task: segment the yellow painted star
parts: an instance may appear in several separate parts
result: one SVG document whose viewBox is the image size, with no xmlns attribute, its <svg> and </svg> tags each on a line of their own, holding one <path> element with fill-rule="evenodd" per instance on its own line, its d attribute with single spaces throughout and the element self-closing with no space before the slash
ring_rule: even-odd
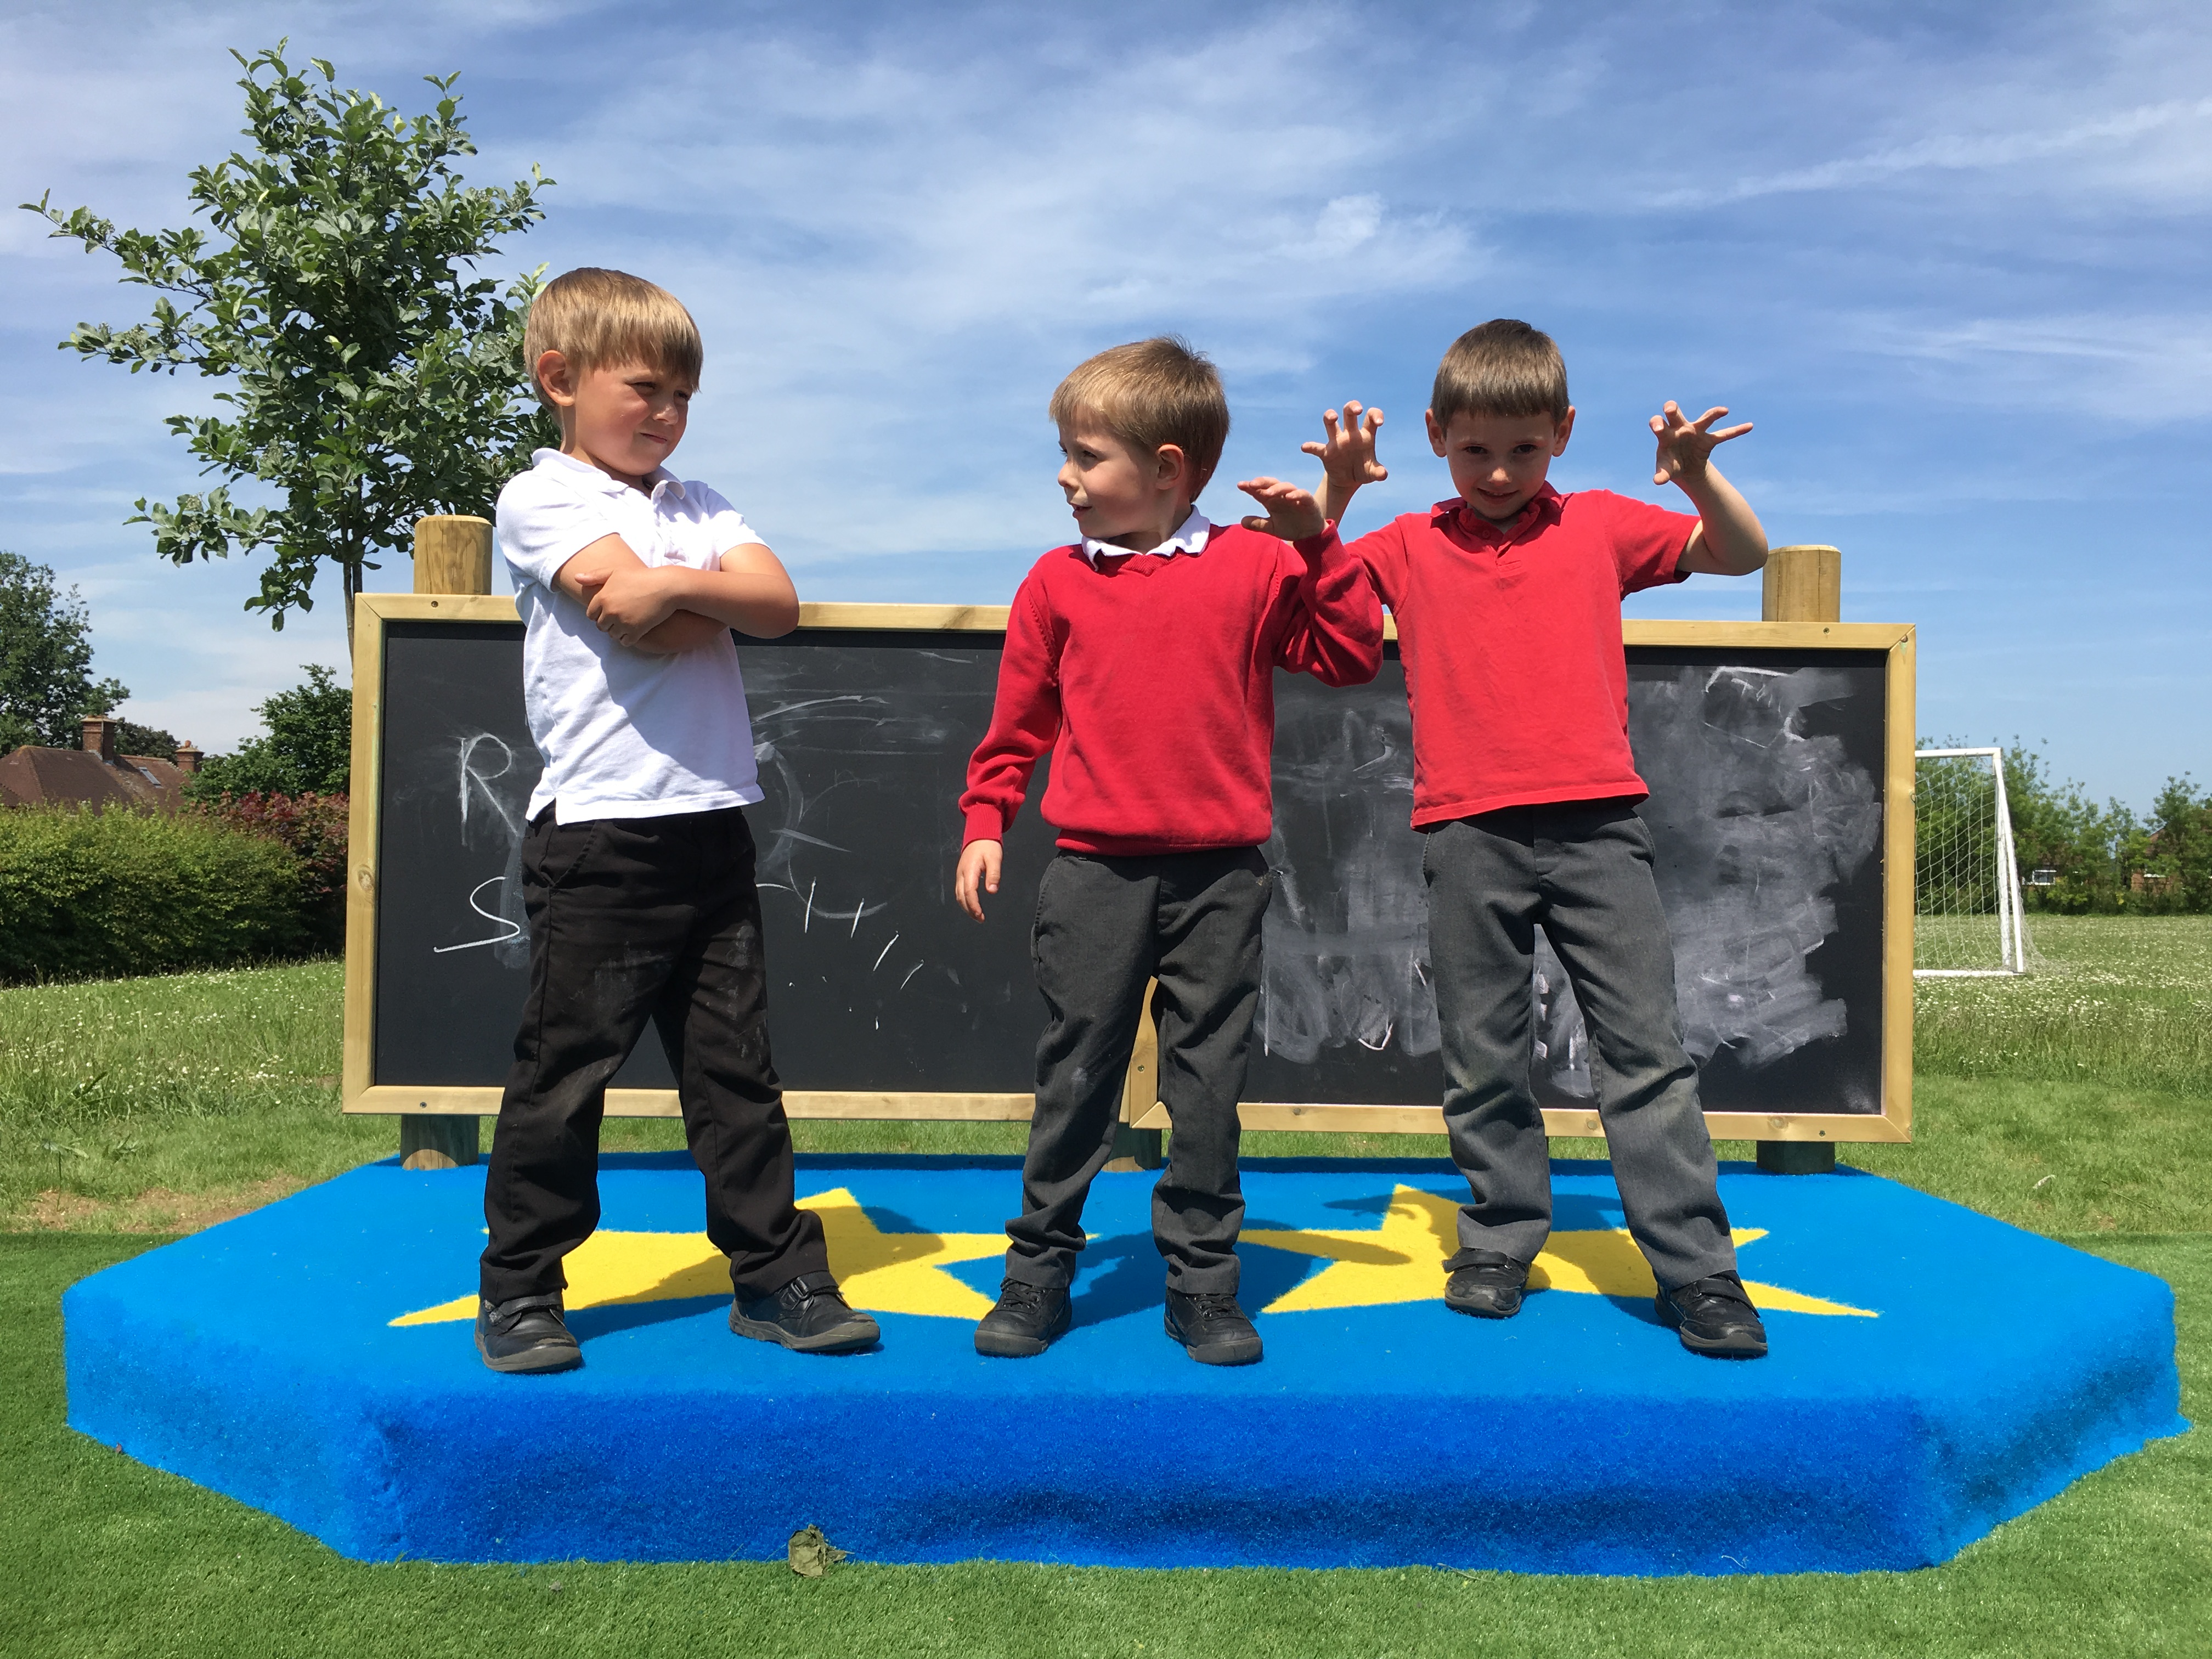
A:
<svg viewBox="0 0 2212 1659">
<path fill-rule="evenodd" d="M 1377 1230 L 1244 1230 L 1243 1242 L 1329 1260 L 1330 1265 L 1295 1286 L 1262 1310 L 1270 1314 L 1440 1299 L 1447 1276 L 1442 1262 L 1457 1249 L 1455 1200 L 1400 1184 Z M 1622 1297 L 1651 1297 L 1656 1289 L 1648 1265 L 1625 1229 L 1555 1231 L 1531 1267 L 1528 1287 Z M 1878 1316 L 1872 1312 L 1747 1279 L 1743 1287 L 1759 1309 L 1830 1316 Z M 1766 1230 L 1737 1229 L 1732 1235 L 1738 1247 L 1766 1237 Z"/>
<path fill-rule="evenodd" d="M 840 1188 L 799 1201 L 822 1218 L 830 1267 L 849 1305 L 865 1310 L 975 1320 L 991 1309 L 994 1301 L 943 1269 L 949 1264 L 994 1257 L 1006 1249 L 1006 1235 L 886 1232 L 878 1230 L 848 1189 Z M 566 1310 L 730 1295 L 728 1263 L 705 1233 L 598 1231 L 562 1261 L 569 1285 L 563 1299 Z M 470 1295 L 397 1317 L 390 1323 L 402 1327 L 475 1318 L 478 1298 Z"/>
</svg>

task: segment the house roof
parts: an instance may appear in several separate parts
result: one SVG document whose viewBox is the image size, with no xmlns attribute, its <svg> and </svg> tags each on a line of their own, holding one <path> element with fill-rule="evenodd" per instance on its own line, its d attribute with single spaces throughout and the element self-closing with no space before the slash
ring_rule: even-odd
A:
<svg viewBox="0 0 2212 1659">
<path fill-rule="evenodd" d="M 125 757 L 111 766 L 93 752 L 26 745 L 0 757 L 0 801 L 9 806 L 76 803 L 102 811 L 111 804 L 173 813 L 181 803 L 185 775 L 171 761 L 146 757 Z"/>
</svg>

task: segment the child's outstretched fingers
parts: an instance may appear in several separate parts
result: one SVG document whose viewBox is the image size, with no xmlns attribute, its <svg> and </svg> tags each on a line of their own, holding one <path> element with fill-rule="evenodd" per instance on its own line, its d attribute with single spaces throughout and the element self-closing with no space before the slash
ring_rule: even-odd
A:
<svg viewBox="0 0 2212 1659">
<path fill-rule="evenodd" d="M 1726 406 L 1712 406 L 1693 422 L 1685 416 L 1674 400 L 1667 400 L 1661 415 L 1650 417 L 1650 427 L 1658 442 L 1653 483 L 1662 484 L 1680 477 L 1686 470 L 1701 470 L 1711 450 L 1719 444 L 1741 436 L 1753 429 L 1751 422 L 1714 431 L 1713 422 L 1729 412 Z"/>
<path fill-rule="evenodd" d="M 1327 473 L 1338 482 L 1350 484 L 1353 488 L 1388 478 L 1388 471 L 1375 459 L 1376 439 L 1385 417 L 1379 409 L 1365 409 L 1354 399 L 1343 405 L 1340 426 L 1339 411 L 1332 408 L 1322 412 L 1327 440 L 1304 443 L 1301 451 L 1322 460 Z"/>
<path fill-rule="evenodd" d="M 1322 533 L 1328 522 L 1314 496 L 1297 486 L 1271 477 L 1240 482 L 1237 488 L 1268 510 L 1267 517 L 1248 516 L 1242 521 L 1246 528 L 1270 534 L 1287 541 L 1297 541 Z"/>
</svg>

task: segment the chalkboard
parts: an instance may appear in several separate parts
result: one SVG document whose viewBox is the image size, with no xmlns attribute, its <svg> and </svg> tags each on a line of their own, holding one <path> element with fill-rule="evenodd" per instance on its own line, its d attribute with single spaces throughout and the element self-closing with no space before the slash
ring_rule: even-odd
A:
<svg viewBox="0 0 2212 1659">
<path fill-rule="evenodd" d="M 1036 813 L 1044 768 L 1006 844 L 1006 879 L 979 927 L 951 901 L 965 762 L 988 721 L 1002 635 L 988 629 L 830 627 L 739 646 L 765 799 L 747 811 L 759 849 L 775 1060 L 792 1091 L 912 1097 L 912 1115 L 928 1115 L 928 1097 L 1027 1094 L 1041 1012 L 1030 976 L 1029 933 L 1052 834 Z M 1899 731 L 1893 649 L 1907 630 L 1832 629 L 1863 643 L 1807 645 L 1802 626 L 1679 624 L 1629 648 L 1631 723 L 1677 957 L 1679 1000 L 1708 1111 L 1881 1118 L 1897 1067 L 1885 811 Z M 356 959 L 374 975 L 361 1080 L 376 1090 L 496 1090 L 504 1080 L 526 973 L 518 854 L 539 762 L 523 718 L 519 623 L 396 615 L 379 617 L 380 690 L 374 721 L 374 948 Z M 1420 836 L 1410 829 L 1411 726 L 1395 644 L 1376 683 L 1346 691 L 1279 674 L 1275 831 L 1264 851 L 1282 878 L 1267 924 L 1267 966 L 1248 1100 L 1431 1107 L 1440 1097 L 1439 1032 L 1427 972 Z M 1539 942 L 1534 1071 L 1547 1106 L 1593 1106 L 1581 1018 L 1557 963 Z M 673 1086 L 650 1029 L 617 1086 Z M 1717 630 L 1758 643 L 1700 643 Z"/>
</svg>

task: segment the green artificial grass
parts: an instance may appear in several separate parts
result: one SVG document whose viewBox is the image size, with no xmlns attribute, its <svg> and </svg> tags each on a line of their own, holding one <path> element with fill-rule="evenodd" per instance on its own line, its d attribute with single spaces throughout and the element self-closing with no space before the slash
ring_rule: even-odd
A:
<svg viewBox="0 0 2212 1659">
<path fill-rule="evenodd" d="M 1769 1656 L 2193 1656 L 2212 1651 L 2212 1443 L 2192 1432 L 2098 1472 L 1941 1567 L 1905 1575 L 1638 1580 L 1401 1571 L 1155 1572 L 979 1563 L 931 1569 L 846 1563 L 817 1583 L 775 1564 L 481 1567 L 352 1565 L 273 1519 L 84 1441 L 63 1427 L 58 1296 L 70 1281 L 157 1242 L 104 1230 L 191 1226 L 395 1149 L 393 1121 L 337 1114 L 339 967 L 317 963 L 144 980 L 0 989 L 0 1655 L 1136 1655 Z M 2027 980 L 1921 981 L 1917 988 L 1915 1144 L 1841 1147 L 1841 1159 L 2166 1278 L 2179 1292 L 2185 1412 L 2204 1413 L 2212 1380 L 2212 918 L 2032 918 L 2041 971 Z M 806 1150 L 1018 1152 L 1025 1125 L 810 1123 L 794 1126 Z M 1248 1155 L 1443 1156 L 1442 1138 L 1253 1133 Z M 604 1137 L 609 1151 L 680 1147 L 681 1127 L 668 1120 L 614 1120 Z M 1558 1156 L 1603 1156 L 1601 1141 L 1556 1140 Z M 2062 1308 L 2050 1316 L 2093 1322 L 2094 1308 Z"/>
<path fill-rule="evenodd" d="M 799 1578 L 782 1564 L 559 1564 L 532 1568 L 350 1564 L 276 1520 L 85 1440 L 64 1427 L 58 1297 L 65 1285 L 145 1245 L 100 1236 L 46 1234 L 0 1238 L 0 1444 L 9 1499 L 0 1509 L 0 1650 L 14 1656 L 1912 1656 L 2141 1659 L 2202 1655 L 2212 1643 L 2212 1444 L 2200 1433 L 2165 1441 L 2095 1474 L 1937 1568 L 1905 1574 L 1641 1579 L 1464 1574 L 1441 1570 L 1141 1571 L 982 1563 L 921 1568 L 843 1563 L 819 1582 Z M 2087 1249 L 2168 1278 L 2179 1291 L 2185 1410 L 2201 1415 L 2212 1395 L 2212 1237 L 2087 1240 Z M 467 1425 L 455 1424 L 452 1455 L 469 1455 Z M 2093 1308 L 2052 1316 L 2094 1320 Z"/>
<path fill-rule="evenodd" d="M 1844 1147 L 1844 1160 L 2045 1231 L 2170 1231 L 2203 1229 L 2212 1199 L 2191 1179 L 2212 1150 L 2201 1101 L 2212 1096 L 2212 917 L 2033 917 L 2030 926 L 2041 969 L 2026 980 L 1922 980 L 1916 984 L 1916 1137 L 1912 1146 Z M 171 1227 L 269 1198 L 397 1149 L 398 1130 L 390 1118 L 345 1118 L 337 1111 L 342 970 L 335 961 L 88 983 L 0 988 L 0 1226 Z M 1024 1124 L 804 1122 L 793 1127 L 802 1151 L 1018 1153 Z M 1244 1139 L 1248 1156 L 1445 1156 L 1442 1137 L 1255 1133 Z M 680 1150 L 684 1133 L 675 1120 L 614 1120 L 602 1138 L 606 1151 Z M 1604 1157 L 1601 1139 L 1559 1139 L 1555 1156 Z M 1722 1157 L 1750 1158 L 1749 1143 L 1722 1143 Z"/>
</svg>

